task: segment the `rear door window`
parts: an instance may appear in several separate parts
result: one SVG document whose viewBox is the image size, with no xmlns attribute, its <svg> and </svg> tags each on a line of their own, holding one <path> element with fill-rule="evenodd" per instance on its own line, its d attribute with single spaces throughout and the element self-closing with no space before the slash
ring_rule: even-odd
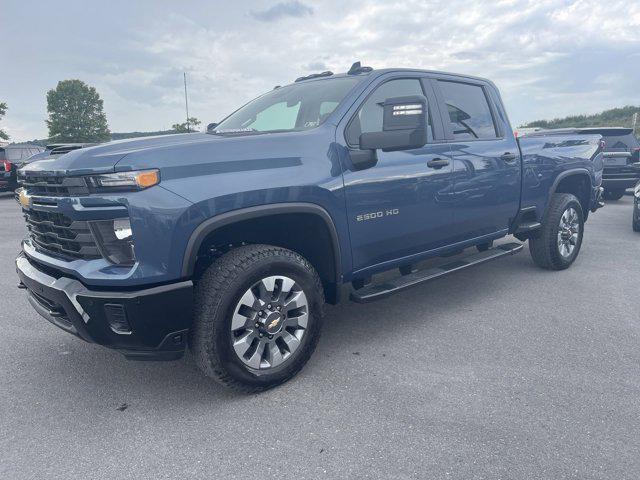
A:
<svg viewBox="0 0 640 480">
<path fill-rule="evenodd" d="M 483 88 L 478 85 L 450 81 L 438 80 L 438 85 L 443 96 L 447 109 L 454 140 L 466 140 L 493 139 L 498 137 L 497 131 L 488 101 Z"/>
</svg>

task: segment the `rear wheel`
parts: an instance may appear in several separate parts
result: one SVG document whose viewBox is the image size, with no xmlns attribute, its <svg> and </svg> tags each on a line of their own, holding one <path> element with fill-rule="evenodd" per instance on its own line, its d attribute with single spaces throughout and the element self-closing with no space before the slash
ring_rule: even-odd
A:
<svg viewBox="0 0 640 480">
<path fill-rule="evenodd" d="M 324 298 L 321 282 L 314 268 L 302 257 L 296 253 L 282 248 L 264 245 L 240 247 L 226 254 L 207 269 L 196 287 L 195 315 L 189 343 L 197 365 L 206 375 L 227 386 L 239 391 L 250 392 L 265 390 L 287 381 L 299 372 L 313 353 L 320 336 Z"/>
<path fill-rule="evenodd" d="M 541 228 L 534 237 L 529 239 L 529 247 L 532 258 L 536 265 L 546 269 L 557 270 L 566 269 L 574 262 L 578 255 L 582 244 L 584 224 L 583 213 L 579 200 L 572 194 L 561 193 L 552 195 L 550 207 Z"/>
<path fill-rule="evenodd" d="M 605 190 L 604 195 L 605 199 L 615 201 L 620 199 L 624 196 L 625 192 L 625 189 L 609 189 Z"/>
</svg>

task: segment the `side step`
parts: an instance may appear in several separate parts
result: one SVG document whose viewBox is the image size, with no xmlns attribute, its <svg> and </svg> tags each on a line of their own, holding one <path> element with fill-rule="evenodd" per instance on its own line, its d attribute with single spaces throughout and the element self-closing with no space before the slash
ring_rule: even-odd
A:
<svg viewBox="0 0 640 480">
<path fill-rule="evenodd" d="M 375 284 L 369 285 L 351 293 L 350 299 L 357 303 L 366 303 L 385 298 L 391 295 L 431 280 L 439 278 L 463 269 L 509 255 L 512 255 L 519 252 L 523 249 L 523 244 L 515 242 L 512 243 L 502 244 L 483 252 L 471 254 L 460 259 L 437 267 L 411 273 L 394 278 L 380 284 Z"/>
</svg>

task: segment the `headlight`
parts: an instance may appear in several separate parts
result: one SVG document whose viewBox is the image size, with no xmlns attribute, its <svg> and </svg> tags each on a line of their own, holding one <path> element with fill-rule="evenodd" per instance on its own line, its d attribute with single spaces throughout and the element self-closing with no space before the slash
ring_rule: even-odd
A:
<svg viewBox="0 0 640 480">
<path fill-rule="evenodd" d="M 129 218 L 98 221 L 89 222 L 98 246 L 104 258 L 117 265 L 129 266 L 135 264 L 135 255 L 132 230 Z"/>
<path fill-rule="evenodd" d="M 640 181 L 635 187 L 634 191 L 634 195 L 636 196 L 640 196 Z"/>
<path fill-rule="evenodd" d="M 160 182 L 160 173 L 158 169 L 152 170 L 121 172 L 110 174 L 95 175 L 86 177 L 87 183 L 92 190 L 99 192 L 122 191 L 141 190 L 156 185 Z"/>
</svg>

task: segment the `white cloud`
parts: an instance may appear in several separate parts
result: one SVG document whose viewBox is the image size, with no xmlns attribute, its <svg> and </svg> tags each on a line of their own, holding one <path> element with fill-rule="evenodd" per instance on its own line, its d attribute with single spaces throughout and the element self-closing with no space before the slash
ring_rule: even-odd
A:
<svg viewBox="0 0 640 480">
<path fill-rule="evenodd" d="M 492 78 L 501 89 L 514 124 L 535 119 L 590 112 L 631 103 L 640 104 L 640 90 L 636 82 L 640 75 L 640 3 L 621 0 L 610 0 L 604 8 L 599 0 L 446 0 L 278 2 L 223 2 L 217 7 L 195 0 L 183 4 L 162 3 L 162 9 L 149 0 L 139 3 L 124 20 L 116 3 L 104 8 L 101 15 L 75 19 L 81 23 L 99 23 L 82 32 L 87 41 L 78 42 L 73 35 L 62 32 L 53 37 L 33 27 L 33 43 L 48 42 L 59 59 L 54 65 L 31 51 L 23 43 L 11 40 L 8 48 L 26 61 L 15 82 L 0 76 L 0 90 L 11 108 L 6 124 L 10 132 L 32 132 L 27 137 L 44 136 L 44 92 L 62 78 L 81 78 L 95 86 L 102 95 L 112 131 L 153 130 L 170 125 L 183 117 L 182 72 L 187 71 L 190 89 L 190 111 L 204 122 L 218 120 L 239 105 L 278 84 L 284 84 L 305 73 L 322 70 L 345 71 L 356 59 L 374 67 L 414 67 L 467 73 Z M 65 2 L 56 2 L 56 9 L 75 11 Z"/>
</svg>

